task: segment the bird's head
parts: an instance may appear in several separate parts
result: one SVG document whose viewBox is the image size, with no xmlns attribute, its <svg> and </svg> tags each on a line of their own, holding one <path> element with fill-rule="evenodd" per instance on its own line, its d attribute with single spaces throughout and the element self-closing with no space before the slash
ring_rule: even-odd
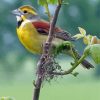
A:
<svg viewBox="0 0 100 100">
<path fill-rule="evenodd" d="M 39 19 L 39 17 L 35 9 L 36 8 L 32 8 L 34 7 L 27 5 L 26 5 L 19 7 L 19 8 L 12 11 L 12 12 L 16 17 L 18 22 L 19 21 L 23 21 L 27 19 L 30 20 L 35 20 Z"/>
</svg>

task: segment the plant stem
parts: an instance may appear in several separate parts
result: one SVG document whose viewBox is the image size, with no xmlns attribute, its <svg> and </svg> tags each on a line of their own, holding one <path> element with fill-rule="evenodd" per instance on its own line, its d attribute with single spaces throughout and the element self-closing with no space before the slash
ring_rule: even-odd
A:
<svg viewBox="0 0 100 100">
<path fill-rule="evenodd" d="M 76 62 L 75 63 L 69 70 L 62 72 L 51 72 L 48 74 L 59 75 L 64 75 L 71 74 L 76 67 L 78 67 L 79 64 L 85 59 L 86 55 L 84 55 Z"/>
<path fill-rule="evenodd" d="M 52 19 L 49 9 L 47 0 L 45 6 L 44 4 L 46 11 L 47 16 L 48 14 L 49 21 L 51 21 L 51 17 Z"/>
</svg>

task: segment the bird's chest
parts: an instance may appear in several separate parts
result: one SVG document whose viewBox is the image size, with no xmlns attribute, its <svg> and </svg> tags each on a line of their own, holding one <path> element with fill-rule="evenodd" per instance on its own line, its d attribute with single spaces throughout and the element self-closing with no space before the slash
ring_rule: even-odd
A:
<svg viewBox="0 0 100 100">
<path fill-rule="evenodd" d="M 29 50 L 30 52 L 35 53 L 41 53 L 41 45 L 43 45 L 39 42 L 38 35 L 38 34 L 36 30 L 32 25 L 31 23 L 25 23 L 21 25 L 20 28 L 17 29 L 17 34 L 21 43 L 23 44 L 25 48 Z"/>
</svg>

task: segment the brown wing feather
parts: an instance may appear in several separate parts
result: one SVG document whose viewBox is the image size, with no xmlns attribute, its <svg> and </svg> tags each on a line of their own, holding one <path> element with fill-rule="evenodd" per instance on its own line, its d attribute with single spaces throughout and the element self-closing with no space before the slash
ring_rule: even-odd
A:
<svg viewBox="0 0 100 100">
<path fill-rule="evenodd" d="M 49 34 L 49 30 L 50 26 L 49 22 L 45 21 L 39 21 L 41 20 L 37 21 L 36 21 L 32 23 L 40 34 L 44 35 L 48 35 Z M 54 33 L 55 31 L 55 37 L 56 37 L 63 40 L 68 41 L 73 40 L 73 39 L 69 33 L 64 31 L 58 27 L 55 27 Z"/>
</svg>

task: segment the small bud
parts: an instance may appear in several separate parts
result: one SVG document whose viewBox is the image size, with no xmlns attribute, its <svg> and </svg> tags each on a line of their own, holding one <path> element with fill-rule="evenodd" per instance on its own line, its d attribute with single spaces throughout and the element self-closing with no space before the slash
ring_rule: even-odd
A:
<svg viewBox="0 0 100 100">
<path fill-rule="evenodd" d="M 97 42 L 98 42 L 99 45 L 100 43 L 100 39 L 99 38 Z"/>
<path fill-rule="evenodd" d="M 98 38 L 95 36 L 93 36 L 91 40 L 91 44 L 98 44 Z"/>
<path fill-rule="evenodd" d="M 86 36 L 84 36 L 83 40 L 84 44 L 88 45 L 89 41 L 88 37 Z"/>
</svg>

